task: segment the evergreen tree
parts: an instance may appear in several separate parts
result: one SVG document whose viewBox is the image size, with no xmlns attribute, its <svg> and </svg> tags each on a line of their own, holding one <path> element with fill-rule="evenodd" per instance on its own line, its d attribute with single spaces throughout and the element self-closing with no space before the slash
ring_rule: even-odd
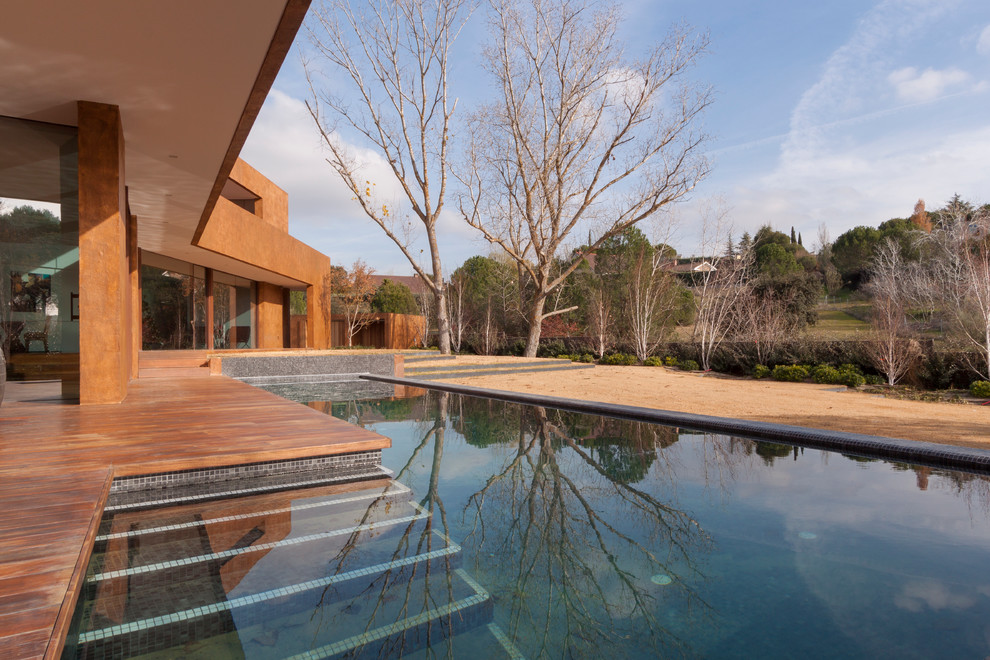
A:
<svg viewBox="0 0 990 660">
<path fill-rule="evenodd" d="M 793 244 L 797 243 L 796 235 L 794 226 L 791 227 L 790 236 L 790 242 Z"/>
<path fill-rule="evenodd" d="M 745 254 L 752 248 L 753 244 L 753 240 L 748 232 L 744 232 L 742 236 L 738 245 L 738 251 L 743 254 Z"/>
<path fill-rule="evenodd" d="M 408 314 L 419 314 L 419 308 L 414 296 L 409 288 L 403 284 L 384 279 L 375 292 L 370 302 L 372 310 L 385 313 Z"/>
<path fill-rule="evenodd" d="M 799 231 L 797 241 L 798 245 L 802 246 L 803 248 L 803 243 L 801 234 Z"/>
</svg>

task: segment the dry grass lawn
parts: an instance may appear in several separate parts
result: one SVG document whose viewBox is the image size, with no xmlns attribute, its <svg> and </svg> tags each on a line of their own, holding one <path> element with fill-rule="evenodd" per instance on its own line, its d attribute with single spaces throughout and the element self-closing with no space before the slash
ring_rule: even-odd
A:
<svg viewBox="0 0 990 660">
<path fill-rule="evenodd" d="M 990 406 L 921 402 L 891 399 L 855 391 L 837 391 L 835 386 L 746 379 L 645 367 L 597 366 L 593 369 L 558 372 L 544 372 L 449 378 L 444 381 L 487 388 L 648 407 L 658 409 L 754 420 L 990 449 Z M 446 360 L 414 365 L 458 366 L 472 364 L 508 364 L 532 360 L 520 358 L 480 356 L 457 356 L 456 361 Z"/>
</svg>

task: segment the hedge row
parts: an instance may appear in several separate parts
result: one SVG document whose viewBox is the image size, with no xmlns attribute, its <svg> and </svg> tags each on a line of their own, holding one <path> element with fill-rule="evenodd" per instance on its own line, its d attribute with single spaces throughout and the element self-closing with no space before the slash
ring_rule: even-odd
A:
<svg viewBox="0 0 990 660">
<path fill-rule="evenodd" d="M 849 365 L 870 380 L 883 376 L 875 368 L 863 349 L 862 343 L 853 341 L 797 339 L 781 343 L 771 355 L 765 356 L 762 362 L 767 365 L 824 365 L 838 369 L 842 365 Z M 929 342 L 923 360 L 901 381 L 911 386 L 928 389 L 968 389 L 974 377 L 966 362 L 966 354 L 960 351 L 936 351 Z M 760 363 L 755 346 L 742 342 L 724 342 L 711 358 L 710 365 L 714 371 L 739 375 L 751 375 Z M 542 357 L 568 356 L 593 354 L 594 350 L 588 338 L 574 337 L 542 341 L 538 354 Z M 698 345 L 692 342 L 671 342 L 662 346 L 657 356 L 670 356 L 679 364 L 691 361 L 700 363 Z M 521 353 L 525 343 L 519 339 L 509 352 Z M 615 354 L 629 354 L 631 350 L 618 350 Z"/>
</svg>

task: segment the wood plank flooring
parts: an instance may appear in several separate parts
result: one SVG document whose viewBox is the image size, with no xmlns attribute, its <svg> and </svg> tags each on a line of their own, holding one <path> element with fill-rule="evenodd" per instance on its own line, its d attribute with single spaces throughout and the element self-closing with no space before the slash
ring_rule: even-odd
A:
<svg viewBox="0 0 990 660">
<path fill-rule="evenodd" d="M 66 405 L 58 399 L 58 382 L 11 383 L 0 411 L 0 658 L 58 658 L 77 594 L 78 580 L 84 570 L 112 477 L 388 448 L 390 440 L 245 384 L 219 376 L 202 378 L 132 380 L 126 400 L 122 404 L 91 406 Z"/>
</svg>

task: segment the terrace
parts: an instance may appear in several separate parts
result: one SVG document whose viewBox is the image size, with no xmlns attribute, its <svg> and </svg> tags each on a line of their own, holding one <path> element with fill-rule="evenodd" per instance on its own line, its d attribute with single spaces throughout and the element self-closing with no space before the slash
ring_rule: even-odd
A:
<svg viewBox="0 0 990 660">
<path fill-rule="evenodd" d="M 0 654 L 5 658 L 58 658 L 112 479 L 118 477 L 378 450 L 390 446 L 388 439 L 229 378 L 188 377 L 173 379 L 142 379 L 131 382 L 127 399 L 119 405 L 69 406 L 59 399 L 58 382 L 10 383 L 0 433 Z"/>
</svg>

